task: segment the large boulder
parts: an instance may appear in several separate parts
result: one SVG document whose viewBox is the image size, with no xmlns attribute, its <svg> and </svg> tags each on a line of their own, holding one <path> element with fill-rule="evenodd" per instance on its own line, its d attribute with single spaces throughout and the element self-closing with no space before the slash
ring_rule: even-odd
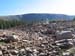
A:
<svg viewBox="0 0 75 56">
<path fill-rule="evenodd" d="M 11 36 L 6 36 L 5 40 L 3 41 L 8 42 L 14 41 L 13 42 L 20 40 L 18 39 L 20 38 L 16 35 L 13 35 Z"/>
<path fill-rule="evenodd" d="M 62 40 L 60 40 L 55 42 L 57 46 L 58 46 L 62 49 L 68 49 L 72 47 L 73 47 L 73 43 L 66 39 Z"/>
<path fill-rule="evenodd" d="M 72 32 L 70 31 L 57 31 L 56 34 L 56 39 L 58 40 L 67 39 L 71 39 L 72 37 Z"/>
</svg>

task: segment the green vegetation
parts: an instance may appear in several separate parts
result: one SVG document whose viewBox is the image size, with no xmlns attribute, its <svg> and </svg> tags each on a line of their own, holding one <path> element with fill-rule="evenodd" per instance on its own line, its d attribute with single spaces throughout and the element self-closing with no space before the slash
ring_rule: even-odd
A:
<svg viewBox="0 0 75 56">
<path fill-rule="evenodd" d="M 1 45 L 7 44 L 4 42 L 0 42 L 0 46 Z"/>
<path fill-rule="evenodd" d="M 7 29 L 12 27 L 19 26 L 19 25 L 23 24 L 23 22 L 18 20 L 6 20 L 0 19 L 0 29 Z"/>
</svg>

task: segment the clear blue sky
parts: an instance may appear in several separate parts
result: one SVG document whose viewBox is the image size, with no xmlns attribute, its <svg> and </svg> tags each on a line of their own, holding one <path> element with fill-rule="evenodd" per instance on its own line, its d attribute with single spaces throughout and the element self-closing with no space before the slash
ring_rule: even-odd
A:
<svg viewBox="0 0 75 56">
<path fill-rule="evenodd" d="M 60 14 L 58 13 L 62 14 L 75 15 L 75 0 L 0 0 L 0 15 L 14 15 L 21 14 L 34 13 L 55 13 Z"/>
</svg>

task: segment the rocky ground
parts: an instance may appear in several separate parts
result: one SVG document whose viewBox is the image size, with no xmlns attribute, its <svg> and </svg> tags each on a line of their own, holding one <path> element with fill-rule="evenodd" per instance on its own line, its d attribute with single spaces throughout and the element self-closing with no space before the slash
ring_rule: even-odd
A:
<svg viewBox="0 0 75 56">
<path fill-rule="evenodd" d="M 43 24 L 43 23 L 30 25 L 24 26 L 20 26 L 10 29 L 0 30 L 0 56 L 75 56 L 74 51 L 75 53 L 75 30 L 74 26 L 75 28 L 74 22 L 52 22 L 48 24 L 44 24 L 46 23 Z M 71 36 L 68 36 L 69 35 Z"/>
</svg>

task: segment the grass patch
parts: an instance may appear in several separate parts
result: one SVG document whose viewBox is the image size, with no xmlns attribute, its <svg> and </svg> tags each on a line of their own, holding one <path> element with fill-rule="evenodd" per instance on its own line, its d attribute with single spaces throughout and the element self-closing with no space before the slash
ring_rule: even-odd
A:
<svg viewBox="0 0 75 56">
<path fill-rule="evenodd" d="M 7 44 L 5 42 L 1 42 L 0 40 L 0 45 L 2 45 Z"/>
</svg>

